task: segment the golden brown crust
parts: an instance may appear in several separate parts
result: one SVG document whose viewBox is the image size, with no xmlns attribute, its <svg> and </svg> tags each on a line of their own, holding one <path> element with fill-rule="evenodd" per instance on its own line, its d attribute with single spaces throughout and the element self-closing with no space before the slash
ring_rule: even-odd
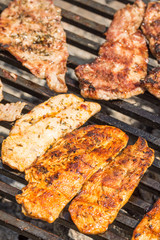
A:
<svg viewBox="0 0 160 240">
<path fill-rule="evenodd" d="M 30 182 L 23 190 L 22 194 L 16 196 L 17 202 L 22 204 L 23 213 L 28 216 L 42 219 L 49 222 L 53 222 L 58 216 L 60 212 L 64 207 L 77 193 L 81 188 L 84 182 L 101 167 L 110 162 L 111 158 L 119 153 L 126 145 L 129 137 L 122 131 L 114 127 L 98 125 L 91 125 L 74 131 L 61 138 L 58 142 L 33 164 L 33 166 L 26 170 L 26 179 Z"/>
<path fill-rule="evenodd" d="M 160 99 L 160 67 L 156 67 L 158 68 L 154 68 L 152 69 L 144 80 L 145 81 L 142 81 L 144 85 L 145 88 L 152 94 L 156 97 Z"/>
<path fill-rule="evenodd" d="M 159 62 L 160 60 L 160 1 L 154 1 L 156 2 L 152 2 L 148 3 L 147 10 L 146 9 L 144 20 L 141 27 L 145 36 L 146 36 L 149 42 L 149 46 L 152 53 L 157 59 Z"/>
<path fill-rule="evenodd" d="M 88 234 L 95 234 L 102 233 L 107 230 L 109 224 L 113 222 L 117 215 L 119 211 L 126 203 L 129 199 L 144 173 L 147 169 L 152 163 L 154 159 L 154 151 L 148 147 L 147 142 L 143 138 L 139 138 L 137 142 L 133 145 L 129 146 L 108 165 L 98 171 L 87 181 L 85 183 L 81 191 L 75 199 L 71 203 L 69 209 L 70 214 L 73 221 L 81 232 Z"/>
<path fill-rule="evenodd" d="M 67 88 L 64 77 L 66 72 L 66 64 L 68 56 L 68 51 L 66 45 L 66 36 L 64 31 L 61 25 L 61 10 L 57 7 L 54 6 L 53 1 L 49 0 L 15 0 L 10 3 L 10 5 L 2 12 L 0 20 L 0 32 L 1 38 L 0 43 L 1 47 L 3 47 L 16 57 L 16 58 L 36 76 L 40 78 L 46 78 L 49 87 L 57 92 L 66 92 Z"/>
<path fill-rule="evenodd" d="M 160 238 L 160 198 L 154 205 L 153 209 L 146 214 L 134 231 L 133 235 L 132 240 L 159 240 Z"/>
<path fill-rule="evenodd" d="M 81 65 L 76 68 L 75 71 L 80 83 L 81 92 L 82 96 L 91 98 L 96 99 L 102 99 L 107 100 L 120 98 L 126 98 L 143 93 L 144 89 L 142 85 L 140 80 L 146 76 L 147 72 L 148 52 L 145 39 L 141 32 L 137 30 L 141 23 L 142 22 L 145 9 L 145 4 L 141 0 L 137 0 L 132 6 L 128 5 L 123 9 L 119 10 L 115 15 L 113 20 L 106 34 L 106 42 L 100 47 L 99 56 L 95 61 L 90 64 Z"/>
</svg>

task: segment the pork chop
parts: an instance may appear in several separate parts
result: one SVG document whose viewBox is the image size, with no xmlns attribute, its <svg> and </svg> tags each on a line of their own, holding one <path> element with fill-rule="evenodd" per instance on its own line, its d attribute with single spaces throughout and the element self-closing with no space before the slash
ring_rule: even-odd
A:
<svg viewBox="0 0 160 240">
<path fill-rule="evenodd" d="M 26 172 L 26 179 L 30 183 L 22 190 L 22 194 L 16 196 L 17 203 L 22 204 L 22 210 L 25 215 L 35 218 L 38 218 L 47 221 L 51 223 L 57 218 L 64 207 L 78 192 L 81 188 L 84 182 L 94 173 L 100 168 L 111 161 L 111 158 L 118 154 L 126 145 L 128 140 L 128 136 L 124 132 L 117 128 L 109 126 L 97 125 L 89 125 L 69 133 L 51 146 L 51 148 L 30 167 Z"/>
<path fill-rule="evenodd" d="M 128 5 L 124 8 L 120 10 L 116 13 L 112 22 L 106 34 L 106 41 L 101 47 L 99 51 L 99 55 L 93 63 L 78 66 L 75 71 L 80 83 L 81 92 L 82 96 L 95 99 L 102 99 L 106 100 L 126 98 L 143 93 L 144 91 L 140 80 L 144 78 L 147 73 L 148 51 L 146 44 L 146 40 L 142 34 L 138 29 L 143 19 L 145 9 L 145 5 L 142 0 L 138 0 L 132 5 Z"/>
<path fill-rule="evenodd" d="M 66 44 L 66 36 L 61 24 L 61 11 L 59 7 L 55 7 L 52 0 L 15 0 L 10 3 L 9 7 L 4 10 L 1 15 L 0 22 L 0 46 L 6 49 L 18 59 L 26 67 L 38 78 L 46 78 L 49 88 L 54 90 L 57 92 L 66 92 L 67 88 L 64 77 L 66 72 L 66 64 L 68 56 L 68 52 Z"/>
</svg>

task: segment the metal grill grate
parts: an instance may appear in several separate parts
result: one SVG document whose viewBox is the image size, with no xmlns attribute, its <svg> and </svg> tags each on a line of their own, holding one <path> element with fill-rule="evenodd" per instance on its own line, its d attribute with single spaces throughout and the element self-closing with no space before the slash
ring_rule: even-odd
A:
<svg viewBox="0 0 160 240">
<path fill-rule="evenodd" d="M 104 234 L 92 236 L 93 239 L 102 239 L 115 240 L 130 239 L 134 228 L 143 216 L 143 214 L 153 205 L 145 200 L 141 192 L 142 191 L 149 193 L 155 199 L 160 196 L 160 182 L 157 181 L 160 170 L 160 161 L 158 160 L 160 153 L 158 152 L 160 145 L 160 138 L 157 132 L 160 126 L 159 100 L 147 93 L 124 101 L 120 100 L 114 101 L 99 101 L 102 107 L 102 111 L 94 116 L 88 123 L 93 123 L 113 125 L 123 130 L 130 136 L 130 140 L 135 141 L 138 136 L 144 137 L 148 141 L 150 146 L 156 150 L 156 158 L 153 164 L 142 179 L 138 187 L 127 204 L 123 208 L 119 213 L 115 221 Z M 79 64 L 85 63 L 87 61 L 97 55 L 100 44 L 105 39 L 103 34 L 107 29 L 115 11 L 121 6 L 123 7 L 124 3 L 129 3 L 134 1 L 127 1 L 121 0 L 117 1 L 108 1 L 102 4 L 103 0 L 98 1 L 88 0 L 55 0 L 55 4 L 62 8 L 63 23 L 67 34 L 67 41 L 69 45 L 70 55 L 68 62 L 68 72 L 66 78 L 69 91 L 74 93 L 80 96 L 78 82 L 73 73 L 74 68 Z M 26 68 L 12 56 L 8 52 L 0 51 L 0 76 L 4 85 L 4 98 L 3 102 L 15 102 L 19 100 L 29 103 L 25 108 L 24 113 L 30 110 L 36 105 L 54 95 L 54 93 L 40 83 L 40 81 L 35 80 Z M 12 229 L 22 235 L 33 239 L 52 240 L 57 240 L 61 238 L 51 233 L 30 223 L 29 218 L 24 218 L 27 220 L 21 220 L 7 212 L 0 210 L 0 224 Z M 15 196 L 20 190 L 3 181 L 0 181 L 0 196 L 10 200 L 15 204 Z M 9 179 L 17 181 L 19 183 L 26 184 L 23 174 L 14 171 L 4 166 L 0 162 L 0 172 L 1 176 L 5 176 Z M 64 226 L 77 230 L 75 226 L 72 222 L 66 207 L 60 216 L 56 221 Z M 0 132 L 0 142 L 2 143 L 3 138 L 7 136 L 8 131 L 11 127 L 11 123 L 0 122 L 0 126 L 5 133 Z M 149 68 L 155 67 L 157 63 L 150 55 L 149 64 Z M 6 7 L 9 1 L 0 0 L 0 7 L 1 11 Z M 88 13 L 97 17 L 92 19 L 86 17 Z M 16 81 L 11 73 L 17 73 Z M 78 49 L 79 55 L 74 54 L 76 49 Z M 76 11 L 81 13 L 76 15 Z M 74 31 L 74 27 L 79 30 Z M 130 123 L 134 120 L 134 124 Z"/>
</svg>

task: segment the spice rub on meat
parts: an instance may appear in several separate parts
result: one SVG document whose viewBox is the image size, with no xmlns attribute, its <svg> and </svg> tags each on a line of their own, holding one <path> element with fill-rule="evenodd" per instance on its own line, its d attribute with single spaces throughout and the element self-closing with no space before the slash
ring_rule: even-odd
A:
<svg viewBox="0 0 160 240">
<path fill-rule="evenodd" d="M 49 88 L 54 90 L 57 92 L 67 92 L 67 87 L 65 82 L 66 64 L 68 56 L 68 52 L 66 44 L 66 36 L 61 24 L 61 11 L 59 7 L 55 7 L 52 0 L 14 0 L 2 13 L 0 19 L 0 46 L 7 50 L 17 58 L 26 67 L 36 76 L 39 78 L 46 78 Z"/>
<path fill-rule="evenodd" d="M 139 138 L 135 144 L 131 145 L 124 149 L 122 153 L 112 160 L 110 164 L 96 172 L 88 181 L 86 181 L 81 191 L 75 199 L 71 203 L 69 210 L 71 217 L 73 221 L 81 232 L 88 234 L 95 234 L 102 233 L 107 230 L 109 224 L 113 222 L 117 215 L 120 209 L 126 204 L 140 180 L 143 175 L 147 169 L 152 163 L 154 159 L 154 151 L 148 147 L 147 143 L 143 138 Z"/>
<path fill-rule="evenodd" d="M 22 204 L 22 210 L 25 215 L 35 218 L 38 218 L 47 221 L 51 223 L 57 218 L 64 207 L 79 191 L 86 180 L 100 168 L 110 162 L 112 157 L 116 156 L 126 145 L 128 140 L 128 136 L 124 132 L 117 128 L 109 126 L 97 125 L 89 125 L 67 134 L 57 142 L 26 171 L 26 179 L 30 183 L 22 190 L 22 194 L 15 196 L 18 203 Z"/>
<path fill-rule="evenodd" d="M 159 240 L 160 238 L 160 198 L 154 205 L 153 209 L 147 213 L 139 224 L 134 231 L 133 235 L 132 240 Z"/>
<path fill-rule="evenodd" d="M 143 19 L 145 9 L 145 5 L 142 0 L 138 0 L 132 5 L 128 5 L 124 8 L 116 12 L 113 20 L 106 34 L 106 41 L 101 47 L 99 53 L 100 56 L 96 58 L 94 62 L 87 64 L 78 66 L 75 71 L 80 83 L 81 92 L 82 96 L 91 98 L 96 99 L 102 99 L 106 100 L 126 98 L 143 93 L 144 91 L 140 81 L 142 78 L 143 80 L 147 73 L 148 51 L 145 39 L 141 32 L 138 29 Z"/>
<path fill-rule="evenodd" d="M 15 124 L 12 128 L 8 137 L 3 141 L 2 146 L 2 162 L 19 171 L 23 171 L 31 165 L 35 161 L 37 157 L 41 156 L 57 139 L 69 132 L 82 125 L 93 115 L 102 109 L 98 103 L 90 102 L 85 102 L 84 99 L 80 98 L 73 94 L 60 94 L 35 107 L 27 114 L 23 115 Z"/>
<path fill-rule="evenodd" d="M 143 31 L 144 35 L 145 35 L 149 42 L 149 46 L 152 53 L 157 59 L 160 63 L 160 1 L 157 1 L 153 2 L 149 2 L 145 14 L 144 20 L 141 27 Z"/>
<path fill-rule="evenodd" d="M 145 88 L 152 94 L 156 97 L 160 99 L 160 67 L 155 67 L 157 68 L 153 68 L 149 73 L 142 83 L 143 83 Z"/>
</svg>

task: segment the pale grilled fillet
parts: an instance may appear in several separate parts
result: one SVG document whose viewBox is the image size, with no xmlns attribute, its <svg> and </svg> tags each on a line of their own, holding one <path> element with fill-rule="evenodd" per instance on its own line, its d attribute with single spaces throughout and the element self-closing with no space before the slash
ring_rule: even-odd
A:
<svg viewBox="0 0 160 240">
<path fill-rule="evenodd" d="M 95 173 L 84 185 L 81 191 L 75 199 L 71 203 L 69 210 L 71 217 L 73 221 L 81 232 L 88 234 L 95 234 L 102 233 L 107 230 L 109 224 L 113 222 L 117 215 L 119 211 L 126 203 L 129 199 L 140 180 L 142 176 L 147 169 L 152 163 L 154 159 L 154 151 L 148 147 L 147 143 L 143 138 L 139 138 L 135 144 L 127 147 L 126 149 L 109 164 Z"/>
<path fill-rule="evenodd" d="M 14 103 L 8 103 L 4 105 L 5 104 L 0 104 L 0 121 L 14 121 L 19 118 L 21 117 L 21 113 L 23 109 L 26 104 L 27 103 L 21 102 L 18 102 Z"/>
<path fill-rule="evenodd" d="M 111 158 L 118 154 L 126 145 L 128 140 L 128 136 L 124 132 L 117 128 L 108 126 L 98 125 L 89 125 L 89 126 L 78 129 L 66 135 L 58 141 L 41 157 L 26 171 L 26 178 L 30 183 L 22 190 L 22 194 L 15 196 L 18 203 L 22 204 L 22 212 L 26 215 L 34 218 L 38 218 L 47 221 L 51 223 L 57 218 L 64 207 L 78 192 L 81 188 L 84 182 L 101 167 L 102 167 L 111 161 Z"/>
<path fill-rule="evenodd" d="M 3 98 L 3 95 L 2 90 L 3 86 L 0 78 L 0 102 Z"/>
<path fill-rule="evenodd" d="M 160 1 L 154 1 L 156 2 L 152 2 L 148 3 L 147 10 L 146 9 L 144 20 L 141 27 L 145 36 L 146 36 L 149 42 L 149 46 L 152 53 L 157 59 L 160 63 Z"/>
<path fill-rule="evenodd" d="M 2 161 L 6 164 L 13 168 L 23 171 L 31 165 L 35 161 L 37 157 L 41 155 L 60 137 L 65 135 L 65 134 L 82 125 L 93 115 L 99 111 L 101 107 L 98 103 L 88 102 L 84 102 L 84 99 L 80 98 L 73 94 L 62 94 L 51 98 L 45 102 L 37 106 L 30 112 L 17 120 L 14 126 L 11 130 L 9 136 L 3 141 L 2 146 Z"/>
<path fill-rule="evenodd" d="M 102 99 L 106 100 L 126 98 L 143 93 L 144 91 L 140 80 L 146 76 L 147 72 L 148 52 L 145 39 L 141 32 L 138 29 L 143 19 L 145 9 L 145 5 L 142 0 L 138 0 L 132 5 L 128 5 L 124 8 L 120 10 L 116 13 L 112 22 L 106 34 L 106 41 L 101 47 L 99 53 L 100 56 L 95 59 L 95 61 L 89 64 L 81 65 L 76 68 L 75 71 L 80 83 L 81 92 L 82 96 L 95 99 Z"/>
<path fill-rule="evenodd" d="M 55 7 L 52 0 L 15 0 L 10 3 L 9 7 L 4 10 L 1 15 L 0 22 L 0 36 L 1 34 L 0 43 L 1 47 L 3 47 L 16 57 L 26 67 L 36 76 L 39 78 L 46 78 L 49 87 L 57 92 L 67 92 L 67 87 L 65 82 L 66 64 L 68 56 L 68 52 L 66 44 L 66 36 L 61 24 L 61 11 L 59 7 Z"/>
<path fill-rule="evenodd" d="M 160 99 L 160 67 L 156 67 L 158 68 L 153 68 L 149 73 L 147 77 L 144 79 L 143 83 L 145 88 L 152 94 L 156 97 Z"/>
<path fill-rule="evenodd" d="M 153 209 L 147 213 L 139 224 L 134 231 L 133 235 L 132 240 L 159 240 L 160 238 L 160 198 L 154 205 Z"/>
</svg>

